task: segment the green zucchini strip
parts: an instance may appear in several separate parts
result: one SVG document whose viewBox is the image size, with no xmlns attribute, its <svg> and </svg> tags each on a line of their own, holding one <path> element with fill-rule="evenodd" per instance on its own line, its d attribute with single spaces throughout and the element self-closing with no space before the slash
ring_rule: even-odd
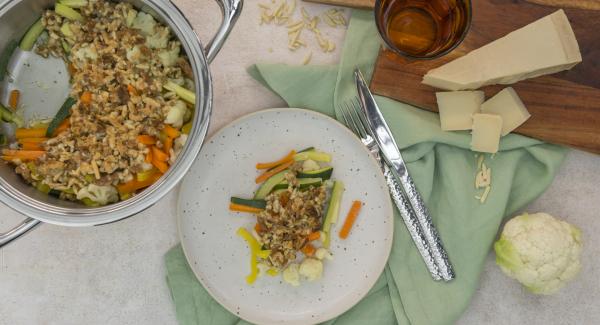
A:
<svg viewBox="0 0 600 325">
<path fill-rule="evenodd" d="M 325 239 L 322 245 L 326 248 L 329 247 L 331 235 L 331 229 L 332 225 L 336 223 L 339 215 L 340 208 L 342 195 L 344 191 L 344 186 L 343 182 L 339 181 L 335 181 L 334 184 L 325 219 L 323 223 L 322 231 L 323 231 L 325 235 Z"/>
<path fill-rule="evenodd" d="M 193 105 L 194 105 L 196 100 L 194 92 L 191 91 L 185 88 L 178 85 L 171 81 L 167 81 L 163 86 L 166 90 L 172 91 L 176 93 L 180 98 L 189 103 Z"/>
<path fill-rule="evenodd" d="M 40 18 L 31 26 L 24 36 L 19 46 L 23 51 L 31 51 L 35 43 L 41 34 L 45 29 Z"/>
<path fill-rule="evenodd" d="M 84 19 L 82 15 L 79 12 L 68 6 L 60 3 L 55 4 L 55 13 L 65 18 L 76 21 L 83 21 Z"/>
<path fill-rule="evenodd" d="M 241 205 L 249 207 L 261 209 L 265 209 L 266 207 L 266 201 L 264 200 L 250 199 L 244 199 L 236 197 L 231 197 L 230 202 L 234 204 Z"/>
<path fill-rule="evenodd" d="M 55 131 L 58 127 L 70 114 L 70 110 L 73 105 L 78 101 L 73 98 L 68 97 L 57 113 L 53 119 L 50 123 L 47 129 L 46 134 L 47 137 L 52 137 Z"/>
</svg>

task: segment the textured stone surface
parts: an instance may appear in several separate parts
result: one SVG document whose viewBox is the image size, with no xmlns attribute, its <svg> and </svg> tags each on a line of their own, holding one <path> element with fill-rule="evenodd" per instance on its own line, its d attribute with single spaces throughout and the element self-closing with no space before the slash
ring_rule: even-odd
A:
<svg viewBox="0 0 600 325">
<path fill-rule="evenodd" d="M 174 309 L 166 283 L 163 256 L 177 241 L 175 212 L 176 195 L 175 190 L 149 210 L 121 222 L 95 228 L 71 228 L 43 225 L 0 251 L 0 324 L 175 324 Z M 597 253 L 600 242 L 594 235 L 600 232 L 600 157 L 573 151 L 569 156 L 559 175 L 549 191 L 526 210 L 544 211 L 561 217 L 583 228 L 585 244 L 583 272 L 579 279 L 553 297 L 535 297 L 523 291 L 517 283 L 503 275 L 493 262 L 493 253 L 489 257 L 480 287 L 459 324 L 591 324 L 600 321 L 600 310 L 596 302 L 600 300 L 600 258 Z M 258 61 L 300 64 L 307 53 L 305 48 L 294 54 L 287 50 L 287 33 L 285 29 L 258 25 L 257 0 L 247 0 L 244 13 L 226 45 L 211 66 L 215 97 L 211 133 L 237 117 L 263 108 L 284 106 L 282 100 L 252 80 L 244 71 L 247 66 Z M 205 43 L 220 21 L 219 7 L 211 0 L 174 0 L 184 11 Z M 313 40 L 308 37 L 313 53 L 313 63 L 325 64 L 337 62 L 344 34 L 342 29 L 335 30 L 323 28 L 327 35 L 338 42 L 338 50 L 331 54 L 322 54 Z M 0 230 L 8 229 L 23 217 L 0 203 Z M 308 10 L 322 10 L 320 5 L 306 4 Z"/>
</svg>

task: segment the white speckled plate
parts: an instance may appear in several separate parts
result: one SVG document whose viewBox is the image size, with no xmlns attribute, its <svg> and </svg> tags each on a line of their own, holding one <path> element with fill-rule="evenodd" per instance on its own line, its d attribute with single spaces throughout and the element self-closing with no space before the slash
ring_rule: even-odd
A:
<svg viewBox="0 0 600 325">
<path fill-rule="evenodd" d="M 322 114 L 300 109 L 269 109 L 245 116 L 226 126 L 205 143 L 195 163 L 182 183 L 178 205 L 178 224 L 182 245 L 188 261 L 196 276 L 212 296 L 228 310 L 248 321 L 260 324 L 305 324 L 322 322 L 338 316 L 360 301 L 371 288 L 382 272 L 390 253 L 393 235 L 393 215 L 389 196 L 384 179 L 375 161 L 355 136 L 340 123 Z M 346 191 L 343 196 L 339 221 L 334 228 L 331 247 L 335 260 L 325 262 L 323 278 L 314 282 L 305 282 L 299 287 L 293 287 L 283 282 L 281 277 L 262 276 L 252 285 L 246 285 L 245 278 L 249 271 L 249 250 L 243 240 L 235 234 L 239 227 L 252 228 L 257 220 L 253 215 L 228 212 L 230 196 L 251 197 L 257 187 L 254 180 L 258 173 L 255 169 L 256 162 L 276 160 L 293 149 L 297 150 L 311 146 L 333 155 L 334 178 L 345 182 Z M 352 200 L 362 200 L 365 204 L 348 238 L 342 241 L 338 233 Z"/>
</svg>

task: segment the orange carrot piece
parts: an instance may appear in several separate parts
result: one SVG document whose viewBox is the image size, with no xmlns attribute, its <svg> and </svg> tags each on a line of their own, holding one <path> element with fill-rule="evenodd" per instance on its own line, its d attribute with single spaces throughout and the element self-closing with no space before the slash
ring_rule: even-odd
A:
<svg viewBox="0 0 600 325">
<path fill-rule="evenodd" d="M 88 91 L 84 91 L 80 97 L 80 101 L 84 104 L 87 105 L 91 104 L 92 100 L 92 93 Z"/>
<path fill-rule="evenodd" d="M 15 133 L 15 137 L 18 139 L 27 138 L 41 138 L 45 137 L 46 133 L 46 128 L 35 128 L 31 129 L 25 128 L 18 128 Z"/>
<path fill-rule="evenodd" d="M 140 189 L 145 188 L 151 185 L 157 181 L 162 175 L 161 173 L 155 173 L 147 179 L 143 181 L 139 181 L 135 178 L 128 182 L 121 184 L 117 185 L 117 189 L 120 194 L 132 193 Z"/>
<path fill-rule="evenodd" d="M 167 137 L 174 138 L 172 139 L 179 137 L 181 133 L 180 131 L 167 124 L 166 123 L 163 130 L 167 136 Z"/>
<path fill-rule="evenodd" d="M 152 154 L 152 150 L 150 149 L 146 155 L 145 160 L 146 163 L 152 163 L 152 158 L 153 158 Z"/>
<path fill-rule="evenodd" d="M 136 89 L 133 85 L 129 84 L 127 86 L 128 93 L 132 96 L 137 96 L 138 94 Z"/>
<path fill-rule="evenodd" d="M 259 223 L 255 223 L 257 224 L 255 225 L 254 230 L 258 233 L 262 232 L 262 228 Z"/>
<path fill-rule="evenodd" d="M 40 151 L 20 150 L 13 150 L 5 149 L 1 151 L 4 156 L 10 156 L 16 159 L 27 160 L 34 160 L 39 158 L 45 154 L 45 151 Z"/>
<path fill-rule="evenodd" d="M 148 145 L 152 145 L 156 143 L 156 139 L 153 137 L 149 135 L 138 135 L 137 137 L 137 141 L 143 144 Z"/>
<path fill-rule="evenodd" d="M 264 210 L 260 209 L 232 203 L 230 203 L 229 208 L 232 211 L 240 212 L 259 213 Z"/>
<path fill-rule="evenodd" d="M 23 151 L 24 150 L 33 151 L 44 151 L 45 149 L 38 143 L 29 142 L 21 143 Z"/>
<path fill-rule="evenodd" d="M 20 95 L 20 94 L 19 90 L 15 90 L 17 89 L 10 91 L 9 104 L 10 107 L 13 111 L 17 109 L 19 101 Z"/>
<path fill-rule="evenodd" d="M 70 120 L 68 119 L 66 119 L 58 126 L 53 135 L 54 136 L 56 136 L 63 132 L 65 132 L 70 126 Z"/>
<path fill-rule="evenodd" d="M 162 161 L 164 162 L 168 161 L 169 157 L 165 152 L 161 150 L 158 147 L 154 146 L 150 147 L 152 148 L 153 161 L 154 160 Z"/>
<path fill-rule="evenodd" d="M 163 145 L 164 152 L 170 155 L 170 151 L 173 145 L 173 138 L 169 137 L 167 137 L 164 142 Z"/>
<path fill-rule="evenodd" d="M 339 233 L 339 237 L 343 239 L 347 238 L 354 223 L 360 211 L 362 206 L 362 202 L 360 201 L 354 201 L 350 209 L 343 225 Z"/>
<path fill-rule="evenodd" d="M 293 156 L 297 153 L 293 150 L 292 150 L 284 157 L 279 160 L 273 162 L 265 163 L 257 163 L 256 165 L 256 169 L 269 169 L 275 167 L 293 160 Z"/>
<path fill-rule="evenodd" d="M 169 167 L 167 163 L 164 161 L 157 160 L 154 154 L 153 155 L 152 164 L 162 173 L 166 173 Z"/>
<path fill-rule="evenodd" d="M 18 139 L 18 142 L 22 144 L 27 143 L 33 143 L 37 144 L 42 143 L 48 140 L 50 138 L 42 137 L 40 138 L 24 138 Z"/>
<path fill-rule="evenodd" d="M 308 241 L 314 241 L 319 239 L 320 237 L 320 231 L 318 231 L 311 233 L 308 237 Z"/>
<path fill-rule="evenodd" d="M 316 248 L 312 245 L 309 243 L 308 243 L 302 248 L 302 252 L 307 256 L 310 257 L 314 255 L 316 251 Z"/>
<path fill-rule="evenodd" d="M 71 63 L 69 63 L 67 67 L 68 69 L 69 74 L 72 76 L 76 74 L 77 72 L 77 70 L 75 66 Z"/>
<path fill-rule="evenodd" d="M 261 183 L 265 181 L 272 176 L 286 169 L 291 166 L 294 162 L 295 161 L 291 160 L 289 161 L 284 163 L 266 172 L 259 176 L 255 180 L 257 184 Z"/>
</svg>

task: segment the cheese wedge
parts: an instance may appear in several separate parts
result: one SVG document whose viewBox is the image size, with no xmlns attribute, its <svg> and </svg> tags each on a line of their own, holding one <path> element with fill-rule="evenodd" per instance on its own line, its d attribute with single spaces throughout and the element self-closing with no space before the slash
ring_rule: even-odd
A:
<svg viewBox="0 0 600 325">
<path fill-rule="evenodd" d="M 512 87 L 509 87 L 504 89 L 481 105 L 481 112 L 487 114 L 495 114 L 501 116 L 502 120 L 502 136 L 505 136 L 514 130 L 526 121 L 531 116 L 526 107 Z"/>
<path fill-rule="evenodd" d="M 485 96 L 483 91 L 459 91 L 455 92 L 440 92 L 436 93 L 438 107 L 441 125 L 442 130 L 446 131 L 465 130 L 470 130 L 473 122 L 472 115 L 480 111 L 480 107 L 484 100 Z"/>
<path fill-rule="evenodd" d="M 500 84 L 511 84 L 526 79 L 570 69 L 582 60 L 577 40 L 566 15 L 562 9 L 550 15 L 536 21 L 503 37 L 427 73 L 423 79 L 423 83 L 432 86 L 443 89 L 452 90 L 477 89 L 485 85 Z"/>
<path fill-rule="evenodd" d="M 478 113 L 473 115 L 471 150 L 480 152 L 495 153 L 498 151 L 502 127 L 502 119 L 499 115 L 483 114 Z"/>
</svg>

